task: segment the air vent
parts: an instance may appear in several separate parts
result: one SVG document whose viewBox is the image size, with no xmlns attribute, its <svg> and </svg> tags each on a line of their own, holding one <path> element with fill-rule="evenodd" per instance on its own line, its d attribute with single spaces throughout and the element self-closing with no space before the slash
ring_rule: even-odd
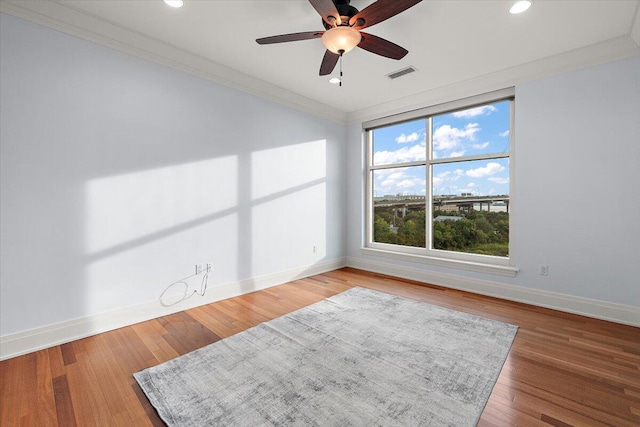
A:
<svg viewBox="0 0 640 427">
<path fill-rule="evenodd" d="M 391 79 L 395 79 L 414 72 L 417 71 L 413 66 L 409 66 L 409 67 L 393 72 L 387 75 L 387 77 Z"/>
</svg>

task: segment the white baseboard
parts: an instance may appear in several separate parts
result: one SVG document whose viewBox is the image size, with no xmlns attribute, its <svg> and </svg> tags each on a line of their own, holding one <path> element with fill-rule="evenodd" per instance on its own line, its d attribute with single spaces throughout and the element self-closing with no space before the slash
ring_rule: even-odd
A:
<svg viewBox="0 0 640 427">
<path fill-rule="evenodd" d="M 294 269 L 223 285 L 209 287 L 204 297 L 193 297 L 189 299 L 168 307 L 162 306 L 158 300 L 68 321 L 0 337 L 0 361 L 39 350 L 145 321 L 225 299 L 267 288 L 302 278 L 345 267 L 346 258 L 338 258 Z"/>
<path fill-rule="evenodd" d="M 347 266 L 364 270 L 441 286 L 533 305 L 633 326 L 640 326 L 640 309 L 633 306 L 612 303 L 559 293 L 534 289 L 492 281 L 407 267 L 384 262 L 366 260 L 352 257 L 347 257 Z"/>
</svg>

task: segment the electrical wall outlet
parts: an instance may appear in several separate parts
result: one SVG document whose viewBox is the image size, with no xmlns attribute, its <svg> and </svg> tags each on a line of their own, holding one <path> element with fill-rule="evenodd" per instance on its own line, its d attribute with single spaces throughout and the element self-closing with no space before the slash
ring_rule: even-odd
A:
<svg viewBox="0 0 640 427">
<path fill-rule="evenodd" d="M 213 267 L 213 263 L 211 262 L 207 262 L 206 265 L 206 271 L 207 273 L 211 272 L 211 271 Z"/>
<path fill-rule="evenodd" d="M 539 274 L 542 275 L 547 276 L 548 274 L 548 269 L 549 267 L 545 265 L 541 265 L 539 268 Z"/>
<path fill-rule="evenodd" d="M 195 273 L 196 275 L 202 273 L 203 269 L 203 265 L 201 264 L 196 264 L 195 269 Z"/>
</svg>

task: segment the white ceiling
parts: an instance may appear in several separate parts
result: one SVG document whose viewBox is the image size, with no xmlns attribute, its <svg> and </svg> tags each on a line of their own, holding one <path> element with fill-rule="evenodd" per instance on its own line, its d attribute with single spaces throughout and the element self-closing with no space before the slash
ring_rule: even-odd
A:
<svg viewBox="0 0 640 427">
<path fill-rule="evenodd" d="M 640 54 L 639 0 L 536 0 L 530 10 L 520 15 L 509 15 L 510 0 L 467 0 L 450 1 L 425 0 L 408 10 L 365 31 L 392 41 L 408 49 L 410 53 L 400 61 L 384 58 L 360 49 L 344 54 L 344 86 L 328 84 L 328 77 L 319 77 L 318 72 L 324 49 L 319 39 L 261 46 L 254 42 L 256 38 L 279 34 L 323 29 L 321 19 L 307 0 L 272 1 L 268 0 L 185 0 L 184 8 L 176 9 L 166 6 L 162 0 L 62 0 L 58 1 L 2 0 L 0 10 L 237 88 L 301 108 L 342 120 L 359 118 L 399 111 L 454 96 L 464 96 L 513 84 L 543 75 L 619 58 Z M 411 65 L 419 72 L 394 80 L 385 75 Z M 351 5 L 361 10 L 372 0 L 352 0 Z"/>
</svg>

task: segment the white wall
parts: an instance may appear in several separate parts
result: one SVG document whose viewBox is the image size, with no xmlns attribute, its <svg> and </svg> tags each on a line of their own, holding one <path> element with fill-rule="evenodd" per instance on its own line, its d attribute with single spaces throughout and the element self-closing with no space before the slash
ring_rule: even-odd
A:
<svg viewBox="0 0 640 427">
<path fill-rule="evenodd" d="M 251 279 L 293 270 L 300 271 L 344 256 L 345 168 L 345 126 L 337 124 L 3 14 L 0 23 L 1 86 L 0 159 L 1 207 L 0 332 L 2 336 L 145 303 L 160 305 L 159 297 L 169 284 L 193 273 L 195 263 L 213 261 L 214 270 L 209 279 L 209 289 L 240 282 L 244 293 L 252 290 Z M 199 288 L 199 282 L 191 281 L 191 289 Z"/>
<path fill-rule="evenodd" d="M 515 189 L 513 209 L 514 225 L 511 247 L 516 265 L 520 270 L 514 279 L 432 266 L 427 264 L 395 261 L 362 254 L 363 231 L 361 223 L 363 208 L 363 156 L 360 124 L 350 125 L 348 132 L 348 260 L 349 264 L 444 284 L 451 284 L 480 292 L 588 313 L 591 308 L 568 307 L 575 303 L 601 305 L 613 310 L 621 309 L 630 316 L 627 321 L 640 322 L 640 215 L 640 56 L 629 59 L 538 80 L 516 86 L 515 149 Z M 539 265 L 549 265 L 549 276 L 539 276 Z M 564 296 L 569 296 L 567 306 L 562 307 Z"/>
<path fill-rule="evenodd" d="M 523 268 L 515 283 L 542 289 L 640 307 L 640 56 L 620 61 L 521 85 L 516 88 L 516 200 L 518 211 L 515 222 L 517 253 L 516 263 Z M 549 264 L 549 277 L 537 275 L 537 265 Z"/>
</svg>

